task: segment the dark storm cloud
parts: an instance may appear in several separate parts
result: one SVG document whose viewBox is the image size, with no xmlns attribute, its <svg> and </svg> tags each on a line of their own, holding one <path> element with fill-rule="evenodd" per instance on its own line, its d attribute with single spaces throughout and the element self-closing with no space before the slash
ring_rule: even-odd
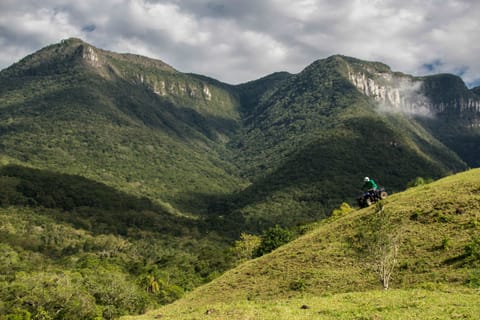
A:
<svg viewBox="0 0 480 320">
<path fill-rule="evenodd" d="M 386 0 L 339 0 L 335 1 L 317 0 L 234 0 L 228 1 L 210 0 L 89 0 L 70 2 L 55 0 L 25 0 L 21 1 L 1 0 L 0 7 L 0 67 L 5 67 L 42 46 L 75 36 L 102 48 L 122 52 L 131 52 L 161 59 L 182 71 L 206 74 L 231 83 L 248 81 L 275 71 L 297 72 L 313 61 L 337 53 L 370 60 L 379 60 L 391 65 L 393 69 L 415 74 L 438 72 L 459 72 L 468 83 L 480 80 L 480 65 L 476 62 L 480 52 L 479 30 L 480 2 L 471 0 L 402 1 Z"/>
</svg>

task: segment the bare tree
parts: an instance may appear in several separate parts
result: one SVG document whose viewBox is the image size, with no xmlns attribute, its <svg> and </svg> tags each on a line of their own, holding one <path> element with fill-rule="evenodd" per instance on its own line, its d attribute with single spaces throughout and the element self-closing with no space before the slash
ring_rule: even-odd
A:
<svg viewBox="0 0 480 320">
<path fill-rule="evenodd" d="M 368 222 L 361 235 L 363 242 L 362 251 L 367 254 L 367 258 L 373 269 L 376 273 L 384 289 L 388 289 L 391 278 L 398 261 L 398 257 L 401 240 L 401 225 L 395 222 L 382 203 L 378 203 L 375 212 L 370 216 Z"/>
<path fill-rule="evenodd" d="M 382 284 L 384 289 L 388 289 L 390 280 L 395 267 L 397 265 L 399 248 L 400 242 L 400 238 L 398 233 L 385 233 L 380 235 L 378 242 L 374 244 L 373 251 L 373 265 L 379 277 L 379 279 Z"/>
</svg>

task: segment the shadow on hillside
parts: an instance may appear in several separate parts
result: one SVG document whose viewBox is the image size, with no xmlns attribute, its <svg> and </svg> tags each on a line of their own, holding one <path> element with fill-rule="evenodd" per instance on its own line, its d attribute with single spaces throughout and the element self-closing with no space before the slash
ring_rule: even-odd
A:
<svg viewBox="0 0 480 320">
<path fill-rule="evenodd" d="M 230 136 L 239 128 L 239 124 L 237 120 L 220 117 L 209 114 L 201 113 L 188 105 L 192 102 L 184 101 L 173 101 L 172 98 L 159 96 L 149 89 L 145 87 L 134 86 L 125 80 L 117 80 L 117 86 L 110 86 L 111 93 L 114 98 L 115 104 L 121 111 L 129 117 L 138 121 L 149 127 L 157 129 L 161 129 L 184 140 L 199 139 L 203 140 L 205 137 L 213 141 L 218 141 L 218 134 Z"/>
<path fill-rule="evenodd" d="M 134 84 L 118 77 L 115 81 L 109 82 L 100 81 L 104 87 L 102 93 L 110 94 L 110 98 L 114 105 L 129 118 L 135 121 L 155 129 L 161 129 L 183 140 L 202 139 L 208 138 L 213 141 L 218 141 L 218 134 L 230 136 L 238 129 L 239 124 L 236 120 L 199 112 L 199 108 L 192 103 L 189 98 L 182 99 L 182 97 L 171 96 L 161 96 L 155 93 L 148 86 Z M 201 97 L 199 101 L 201 105 Z"/>
<path fill-rule="evenodd" d="M 366 118 L 352 120 L 340 131 L 326 133 L 296 152 L 278 168 L 269 174 L 257 180 L 249 187 L 236 194 L 214 197 L 200 194 L 194 195 L 209 203 L 209 209 L 206 215 L 210 217 L 222 216 L 231 221 L 243 221 L 245 228 L 259 231 L 275 224 L 290 226 L 315 221 L 326 217 L 344 201 L 356 207 L 356 198 L 360 195 L 364 176 L 369 176 L 373 178 L 390 193 L 403 190 L 408 182 L 421 174 L 425 177 L 437 178 L 447 174 L 447 168 L 424 157 L 395 131 L 377 121 Z"/>
<path fill-rule="evenodd" d="M 39 209 L 39 213 L 51 216 L 58 221 L 69 223 L 75 227 L 84 229 L 97 234 L 105 234 L 110 233 L 124 235 L 129 235 L 139 230 L 176 236 L 181 236 L 189 233 L 189 228 L 198 228 L 198 223 L 182 217 L 173 216 L 165 211 L 148 199 L 136 197 L 117 190 L 102 183 L 75 175 L 63 174 L 45 170 L 34 169 L 16 165 L 0 166 L 0 206 L 26 206 Z"/>
<path fill-rule="evenodd" d="M 413 147 L 409 145 L 407 140 L 397 132 L 387 127 L 384 123 L 367 118 L 356 118 L 345 123 L 344 127 L 336 132 L 329 132 L 321 136 L 288 159 L 273 173 L 255 182 L 246 192 L 252 196 L 266 190 L 273 192 L 297 186 L 314 185 L 324 191 L 319 195 L 331 198 L 346 199 L 356 196 L 363 183 L 363 176 L 371 176 L 377 179 L 379 183 L 391 190 L 399 191 L 404 189 L 407 183 L 421 173 L 426 177 L 437 178 L 446 174 L 450 168 L 438 162 L 434 162 L 421 154 Z M 419 141 L 418 146 L 426 149 L 433 154 L 432 147 Z"/>
</svg>

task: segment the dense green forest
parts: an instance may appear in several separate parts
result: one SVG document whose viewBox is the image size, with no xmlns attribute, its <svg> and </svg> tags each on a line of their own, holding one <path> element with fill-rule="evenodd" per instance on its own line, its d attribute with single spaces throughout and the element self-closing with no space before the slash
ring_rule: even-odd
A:
<svg viewBox="0 0 480 320">
<path fill-rule="evenodd" d="M 0 261 L 0 319 L 71 319 L 114 318 L 124 314 L 139 313 L 154 305 L 172 301 L 244 260 L 272 250 L 271 242 L 279 245 L 306 231 L 305 225 L 324 219 L 343 202 L 354 205 L 365 175 L 371 176 L 392 193 L 403 190 L 417 176 L 434 179 L 478 165 L 478 110 L 461 107 L 460 101 L 479 102 L 478 89 L 468 90 L 458 76 L 442 75 L 415 79 L 423 81 L 422 92 L 444 110 L 431 118 L 419 118 L 400 113 L 380 113 L 374 97 L 363 94 L 351 81 L 349 74 L 352 70 L 379 79 L 404 75 L 393 73 L 386 65 L 339 56 L 316 61 L 297 74 L 279 72 L 235 87 L 201 75 L 182 73 L 161 61 L 130 54 L 119 54 L 96 48 L 78 39 L 68 39 L 35 52 L 0 73 L 0 220 L 2 257 Z"/>
<path fill-rule="evenodd" d="M 139 313 L 156 304 L 169 302 L 178 298 L 185 292 L 213 278 L 232 265 L 234 259 L 228 252 L 224 236 L 212 229 L 206 223 L 185 217 L 173 216 L 145 197 L 141 198 L 123 193 L 101 183 L 77 176 L 63 174 L 17 166 L 3 166 L 0 171 L 0 209 L 1 265 L 0 314 L 17 319 L 24 319 L 29 314 L 39 318 L 44 314 L 56 319 L 91 319 L 96 317 L 113 318 L 126 313 Z"/>
</svg>

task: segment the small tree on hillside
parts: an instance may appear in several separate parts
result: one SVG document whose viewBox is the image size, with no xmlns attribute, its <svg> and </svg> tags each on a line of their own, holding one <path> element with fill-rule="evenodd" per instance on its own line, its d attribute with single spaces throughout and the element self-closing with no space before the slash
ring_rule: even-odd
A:
<svg viewBox="0 0 480 320">
<path fill-rule="evenodd" d="M 367 255 L 368 260 L 374 270 L 377 274 L 380 281 L 384 289 L 388 289 L 391 278 L 398 261 L 398 255 L 401 242 L 401 231 L 399 225 L 394 223 L 392 218 L 385 209 L 382 203 L 378 203 L 374 213 L 370 218 L 366 227 L 363 231 L 361 235 L 363 242 L 363 250 Z"/>
<path fill-rule="evenodd" d="M 242 233 L 239 240 L 235 241 L 233 248 L 232 247 L 231 252 L 237 264 L 238 263 L 243 262 L 249 259 L 253 258 L 261 243 L 261 239 L 259 236 L 243 233 Z"/>
<path fill-rule="evenodd" d="M 423 177 L 416 177 L 416 178 L 412 180 L 407 183 L 407 188 L 415 187 L 424 185 L 433 182 L 433 179 L 429 178 L 424 179 Z"/>
<path fill-rule="evenodd" d="M 277 225 L 274 227 L 270 228 L 263 232 L 261 237 L 261 241 L 257 249 L 254 254 L 255 257 L 259 257 L 270 252 L 283 245 L 293 240 L 294 237 L 292 232 Z"/>
</svg>

